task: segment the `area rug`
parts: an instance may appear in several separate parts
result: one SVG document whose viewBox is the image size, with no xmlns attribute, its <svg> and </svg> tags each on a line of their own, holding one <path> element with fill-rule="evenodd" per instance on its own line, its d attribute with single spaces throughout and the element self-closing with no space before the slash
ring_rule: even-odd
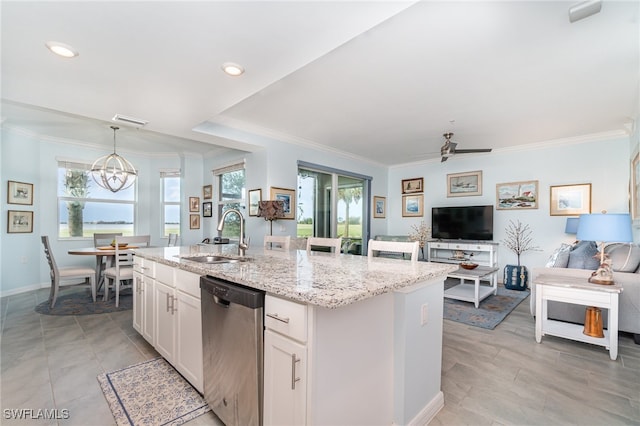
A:
<svg viewBox="0 0 640 426">
<path fill-rule="evenodd" d="M 50 315 L 83 315 L 109 313 L 120 311 L 131 310 L 133 303 L 133 297 L 130 289 L 120 294 L 119 303 L 119 307 L 115 308 L 115 299 L 112 298 L 107 301 L 102 301 L 102 296 L 98 296 L 94 304 L 89 290 L 84 289 L 81 291 L 77 291 L 67 294 L 59 295 L 53 309 L 50 308 L 48 300 L 39 304 L 35 307 L 35 311 L 41 314 Z"/>
<path fill-rule="evenodd" d="M 114 417 L 117 425 L 138 426 L 180 425 L 211 410 L 201 395 L 168 363 L 162 358 L 156 358 L 112 372 L 101 374 L 97 378 Z"/>
<path fill-rule="evenodd" d="M 468 302 L 444 298 L 444 319 L 450 320 L 486 329 L 493 329 L 509 315 L 529 294 L 529 290 L 522 291 L 516 290 L 510 290 L 505 288 L 499 284 L 497 295 L 492 295 L 480 302 L 479 307 L 475 308 L 474 302 Z M 447 279 L 445 282 L 445 290 L 455 285 L 459 284 L 459 279 Z"/>
</svg>

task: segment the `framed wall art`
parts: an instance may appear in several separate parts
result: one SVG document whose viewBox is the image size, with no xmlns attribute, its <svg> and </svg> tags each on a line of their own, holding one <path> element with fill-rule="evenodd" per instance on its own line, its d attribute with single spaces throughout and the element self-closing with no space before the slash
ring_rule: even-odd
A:
<svg viewBox="0 0 640 426">
<path fill-rule="evenodd" d="M 200 216 L 196 214 L 190 214 L 190 222 L 189 220 L 190 225 L 190 229 L 200 229 Z"/>
<path fill-rule="evenodd" d="M 447 175 L 447 197 L 474 196 L 482 195 L 482 171 L 471 171 L 473 172 L 456 173 Z"/>
<path fill-rule="evenodd" d="M 402 217 L 423 217 L 424 194 L 419 194 L 417 195 L 402 195 Z"/>
<path fill-rule="evenodd" d="M 212 185 L 206 185 L 204 186 L 203 187 L 203 199 L 212 199 L 213 194 L 212 191 Z"/>
<path fill-rule="evenodd" d="M 424 179 L 422 178 L 402 179 L 402 194 L 419 193 L 423 192 Z"/>
<path fill-rule="evenodd" d="M 199 212 L 200 210 L 200 206 L 199 208 L 200 202 L 200 198 L 198 197 L 189 197 L 189 212 Z"/>
<path fill-rule="evenodd" d="M 21 182 L 12 181 L 8 181 L 7 200 L 7 204 L 33 205 L 33 184 Z"/>
<path fill-rule="evenodd" d="M 284 215 L 283 219 L 295 219 L 296 207 L 296 197 L 295 190 L 291 189 L 282 188 L 276 187 L 270 187 L 270 199 L 273 200 L 283 201 L 284 205 Z"/>
<path fill-rule="evenodd" d="M 376 218 L 385 218 L 386 216 L 386 197 L 377 196 L 373 196 L 373 217 Z"/>
<path fill-rule="evenodd" d="M 248 191 L 249 205 L 249 216 L 258 216 L 259 206 L 259 202 L 262 201 L 261 193 L 261 189 L 254 189 Z"/>
<path fill-rule="evenodd" d="M 577 184 L 573 185 L 559 185 L 550 187 L 550 215 L 555 216 L 573 216 L 581 214 L 587 214 L 591 213 L 591 184 Z"/>
<path fill-rule="evenodd" d="M 212 217 L 212 202 L 204 202 L 203 205 L 203 216 L 206 217 Z"/>
<path fill-rule="evenodd" d="M 7 229 L 7 233 L 33 233 L 33 221 L 34 213 L 31 211 L 22 211 L 8 210 Z"/>
<path fill-rule="evenodd" d="M 538 180 L 533 181 L 527 181 L 504 183 L 496 184 L 496 210 L 510 210 L 533 209 L 537 209 L 539 205 L 538 200 Z"/>
</svg>

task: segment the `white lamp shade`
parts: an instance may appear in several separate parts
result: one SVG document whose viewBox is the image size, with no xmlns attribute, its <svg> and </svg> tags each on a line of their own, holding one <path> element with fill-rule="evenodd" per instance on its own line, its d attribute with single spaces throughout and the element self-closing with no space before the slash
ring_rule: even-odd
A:
<svg viewBox="0 0 640 426">
<path fill-rule="evenodd" d="M 631 219 L 629 214 L 610 214 L 586 214 L 580 215 L 578 224 L 577 235 L 577 240 L 589 241 L 612 242 L 632 242 L 633 240 L 631 225 Z"/>
</svg>

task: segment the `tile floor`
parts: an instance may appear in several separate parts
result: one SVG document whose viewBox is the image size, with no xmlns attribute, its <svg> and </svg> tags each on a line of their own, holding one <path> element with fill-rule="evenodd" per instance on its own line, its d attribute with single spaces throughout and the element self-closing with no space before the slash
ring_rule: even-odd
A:
<svg viewBox="0 0 640 426">
<path fill-rule="evenodd" d="M 541 344 L 535 343 L 533 323 L 526 299 L 493 332 L 445 320 L 444 336 L 442 388 L 445 396 L 445 406 L 433 421 L 431 425 L 550 425 L 570 424 L 591 425 L 640 424 L 640 345 L 635 345 L 629 335 L 621 334 L 618 361 L 610 361 L 607 352 L 602 348 L 552 337 L 544 337 Z M 2 425 L 113 425 L 114 421 L 95 377 L 100 373 L 117 369 L 158 356 L 154 349 L 131 327 L 131 311 L 97 315 L 56 317 L 36 314 L 33 307 L 48 298 L 48 288 L 0 299 L 0 401 Z M 5 410 L 13 408 L 53 408 L 69 410 L 69 419 L 56 420 L 7 420 Z M 221 425 L 220 421 L 210 413 L 190 421 L 190 425 Z"/>
</svg>

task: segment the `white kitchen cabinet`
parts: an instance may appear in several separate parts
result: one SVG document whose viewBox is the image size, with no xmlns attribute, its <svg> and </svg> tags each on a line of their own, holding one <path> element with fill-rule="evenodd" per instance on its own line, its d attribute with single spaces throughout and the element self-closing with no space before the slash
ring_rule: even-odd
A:
<svg viewBox="0 0 640 426">
<path fill-rule="evenodd" d="M 159 263 L 156 267 L 154 328 L 155 332 L 155 349 L 183 375 L 199 392 L 203 392 L 203 365 L 202 350 L 201 305 L 199 287 L 199 275 L 167 266 Z"/>
<path fill-rule="evenodd" d="M 203 392 L 203 366 L 201 300 L 199 284 L 200 276 L 196 274 L 181 270 L 176 270 L 176 301 L 177 305 L 176 328 L 175 367 L 198 391 Z"/>
<path fill-rule="evenodd" d="M 152 345 L 154 345 L 154 295 L 155 273 L 155 262 L 135 256 L 134 261 L 133 284 L 133 328 L 137 331 Z"/>
<path fill-rule="evenodd" d="M 264 425 L 306 425 L 307 368 L 307 359 L 306 346 L 289 338 L 283 336 L 267 328 L 265 332 L 264 345 L 264 364 L 265 368 L 264 375 Z"/>
<path fill-rule="evenodd" d="M 173 365 L 175 360 L 174 358 L 176 335 L 176 321 L 174 316 L 175 300 L 175 289 L 157 280 L 155 286 L 155 314 L 154 318 L 155 326 L 155 350 Z"/>
</svg>

